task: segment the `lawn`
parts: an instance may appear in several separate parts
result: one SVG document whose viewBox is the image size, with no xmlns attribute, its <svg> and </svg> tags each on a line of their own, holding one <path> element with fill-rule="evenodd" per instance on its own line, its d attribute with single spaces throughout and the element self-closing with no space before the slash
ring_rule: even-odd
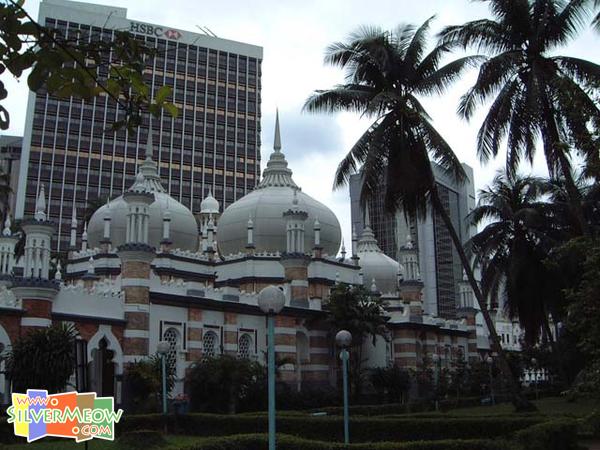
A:
<svg viewBox="0 0 600 450">
<path fill-rule="evenodd" d="M 32 448 L 39 450 L 53 450 L 72 449 L 85 450 L 85 443 L 75 443 L 75 441 L 70 439 L 62 439 L 46 438 L 28 445 L 23 437 L 23 443 L 0 445 L 0 450 L 22 450 Z M 187 436 L 166 436 L 167 445 L 159 448 L 162 450 L 172 450 L 179 449 L 186 445 L 190 445 L 198 441 L 199 437 Z M 88 450 L 124 450 L 118 445 L 117 441 L 109 441 L 97 439 L 88 440 Z"/>
</svg>

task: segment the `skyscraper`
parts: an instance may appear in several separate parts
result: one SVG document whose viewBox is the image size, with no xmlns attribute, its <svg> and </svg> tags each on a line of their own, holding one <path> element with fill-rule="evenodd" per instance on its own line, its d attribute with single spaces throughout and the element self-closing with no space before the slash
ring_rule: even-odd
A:
<svg viewBox="0 0 600 450">
<path fill-rule="evenodd" d="M 6 202 L 6 204 L 0 205 L 4 210 L 8 210 L 11 215 L 14 215 L 15 206 L 18 187 L 20 158 L 23 138 L 19 136 L 4 135 L 0 137 L 0 173 L 6 178 L 1 182 L 10 188 L 10 192 L 8 192 L 6 198 L 1 199 L 2 203 Z"/>
<path fill-rule="evenodd" d="M 43 0 L 40 5 L 39 22 L 49 27 L 59 29 L 69 38 L 86 39 L 90 42 L 113 39 L 115 31 L 129 31 L 158 49 L 158 55 L 150 61 L 145 72 L 145 80 L 154 91 L 164 85 L 173 87 L 173 101 L 179 108 L 179 116 L 175 119 L 165 113 L 158 119 L 151 120 L 156 162 L 169 194 L 197 213 L 202 199 L 210 190 L 224 208 L 254 188 L 260 174 L 260 105 L 262 48 L 216 37 L 128 19 L 126 9 L 62 0 Z M 59 239 L 53 243 L 55 249 L 65 251 L 73 209 L 80 215 L 91 204 L 97 204 L 122 193 L 133 181 L 138 164 L 143 161 L 148 125 L 148 120 L 133 134 L 125 130 L 111 131 L 110 126 L 120 114 L 118 105 L 104 95 L 87 102 L 76 99 L 62 100 L 40 91 L 29 96 L 22 155 L 16 213 L 17 218 L 33 215 L 36 196 L 40 186 L 44 184 L 48 198 L 48 215 L 58 226 Z M 100 69 L 99 76 L 107 76 L 107 71 Z"/>
<path fill-rule="evenodd" d="M 439 214 L 433 214 L 430 207 L 424 220 L 407 219 L 402 210 L 393 215 L 384 211 L 383 200 L 386 184 L 382 182 L 381 189 L 368 204 L 371 226 L 382 250 L 389 256 L 397 260 L 399 248 L 405 244 L 408 233 L 418 248 L 421 271 L 421 277 L 424 283 L 424 312 L 446 318 L 455 318 L 458 294 L 458 284 L 462 278 L 462 266 L 449 234 Z M 463 243 L 469 240 L 475 229 L 467 222 L 467 215 L 475 206 L 475 197 L 472 168 L 463 163 L 467 178 L 464 184 L 458 184 L 438 166 L 433 166 L 440 198 L 450 216 Z M 364 212 L 360 206 L 360 196 L 362 181 L 360 175 L 353 175 L 350 180 L 351 214 L 353 228 L 359 236 L 364 226 Z"/>
</svg>

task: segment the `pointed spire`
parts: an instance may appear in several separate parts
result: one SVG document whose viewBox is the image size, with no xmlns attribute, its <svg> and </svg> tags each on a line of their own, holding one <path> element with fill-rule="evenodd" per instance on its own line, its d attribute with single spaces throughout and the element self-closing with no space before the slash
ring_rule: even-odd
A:
<svg viewBox="0 0 600 450">
<path fill-rule="evenodd" d="M 11 215 L 7 214 L 5 219 L 3 233 L 2 231 L 3 236 L 11 236 L 12 234 L 11 227 L 11 223 L 10 216 Z"/>
<path fill-rule="evenodd" d="M 346 257 L 346 250 L 344 240 L 342 236 L 341 249 L 341 260 L 342 262 L 345 261 Z"/>
<path fill-rule="evenodd" d="M 365 208 L 365 219 L 364 221 L 365 225 L 365 229 L 367 228 L 371 229 L 370 216 L 368 203 Z"/>
<path fill-rule="evenodd" d="M 75 206 L 73 206 L 71 224 L 71 228 L 77 228 L 78 220 L 77 222 L 76 210 Z"/>
<path fill-rule="evenodd" d="M 35 212 L 34 217 L 36 220 L 45 221 L 47 217 L 46 214 L 46 208 L 45 189 L 43 183 L 39 192 L 35 207 Z"/>
<path fill-rule="evenodd" d="M 58 281 L 62 280 L 61 266 L 60 259 L 57 264 L 55 275 L 54 279 Z"/>
<path fill-rule="evenodd" d="M 279 122 L 278 107 L 276 110 L 275 136 L 274 134 L 274 144 L 273 149 L 274 147 L 275 152 L 279 152 L 282 149 L 281 144 L 280 127 Z"/>
<path fill-rule="evenodd" d="M 91 275 L 94 275 L 95 273 L 94 262 L 93 257 L 90 257 L 89 259 L 89 263 L 87 273 Z"/>
<path fill-rule="evenodd" d="M 150 119 L 148 131 L 148 135 L 145 152 L 146 159 L 150 159 L 151 161 L 153 154 L 153 147 L 152 134 L 153 136 L 152 129 L 152 120 Z"/>
</svg>

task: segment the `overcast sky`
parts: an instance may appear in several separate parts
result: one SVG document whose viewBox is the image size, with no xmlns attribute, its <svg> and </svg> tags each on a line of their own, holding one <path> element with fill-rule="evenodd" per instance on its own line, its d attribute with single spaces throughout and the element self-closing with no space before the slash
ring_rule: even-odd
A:
<svg viewBox="0 0 600 450">
<path fill-rule="evenodd" d="M 343 40 L 360 25 L 378 25 L 389 30 L 402 23 L 420 24 L 432 15 L 437 17 L 432 27 L 432 35 L 444 26 L 488 16 L 488 10 L 484 3 L 465 0 L 252 0 L 205 1 L 165 0 L 124 1 L 120 0 L 95 0 L 96 3 L 128 8 L 128 18 L 197 32 L 196 25 L 209 27 L 217 36 L 262 46 L 264 50 L 262 88 L 262 157 L 264 166 L 272 149 L 275 108 L 279 106 L 283 147 L 296 181 L 305 192 L 331 207 L 338 216 L 347 243 L 351 233 L 348 189 L 332 192 L 332 181 L 337 164 L 370 123 L 352 114 L 324 115 L 310 115 L 300 112 L 305 100 L 314 89 L 327 88 L 343 80 L 341 70 L 323 66 L 324 49 L 333 42 Z M 502 158 L 483 167 L 477 161 L 474 144 L 477 130 L 482 118 L 481 112 L 469 124 L 457 118 L 455 111 L 459 97 L 473 83 L 475 73 L 470 73 L 443 97 L 428 98 L 423 101 L 437 128 L 453 148 L 461 160 L 474 168 L 476 189 L 488 184 L 502 163 Z M 3 81 L 8 82 L 9 96 L 5 104 L 11 113 L 11 127 L 7 134 L 22 134 L 25 118 L 26 81 L 17 83 L 4 77 Z M 587 29 L 581 36 L 560 53 L 600 62 L 598 49 L 599 35 Z M 545 173 L 545 164 L 540 153 L 532 168 L 524 165 L 523 172 Z M 25 7 L 36 18 L 39 1 L 26 0 Z"/>
</svg>

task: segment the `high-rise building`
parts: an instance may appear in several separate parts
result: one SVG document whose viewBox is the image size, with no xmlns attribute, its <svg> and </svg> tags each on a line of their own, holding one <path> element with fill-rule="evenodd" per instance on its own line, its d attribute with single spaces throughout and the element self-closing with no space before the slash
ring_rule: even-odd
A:
<svg viewBox="0 0 600 450">
<path fill-rule="evenodd" d="M 43 0 L 40 5 L 39 22 L 48 27 L 60 30 L 66 37 L 90 42 L 113 40 L 115 31 L 129 31 L 158 50 L 157 56 L 148 61 L 144 79 L 154 92 L 164 84 L 173 87 L 173 100 L 180 112 L 176 119 L 165 113 L 161 117 L 151 119 L 155 158 L 169 194 L 195 212 L 199 212 L 201 200 L 211 191 L 224 208 L 256 187 L 260 171 L 260 104 L 262 47 L 159 25 L 144 23 L 127 18 L 127 9 L 63 0 Z M 16 210 L 16 218 L 33 215 L 37 193 L 43 184 L 47 193 L 49 218 L 57 223 L 59 238 L 53 245 L 56 250 L 65 251 L 74 207 L 81 218 L 85 208 L 121 194 L 133 182 L 138 165 L 143 161 L 148 131 L 148 117 L 136 132 L 111 131 L 111 126 L 123 113 L 117 104 L 105 95 L 88 102 L 75 99 L 61 100 L 42 91 L 29 95 Z M 107 77 L 107 69 L 99 68 L 100 77 Z"/>
<path fill-rule="evenodd" d="M 429 206 L 426 218 L 417 220 L 405 217 L 403 210 L 393 214 L 385 213 L 383 201 L 385 188 L 385 181 L 380 190 L 368 204 L 371 226 L 382 250 L 389 256 L 398 260 L 398 250 L 404 245 L 409 234 L 418 249 L 422 280 L 424 284 L 424 307 L 426 313 L 446 318 L 454 318 L 456 313 L 459 284 L 463 275 L 462 266 L 449 234 L 439 214 L 433 214 Z M 463 243 L 469 240 L 475 230 L 467 220 L 468 213 L 475 207 L 475 196 L 473 180 L 473 171 L 470 166 L 462 164 L 468 179 L 462 184 L 458 184 L 438 166 L 433 167 L 440 197 Z M 364 226 L 364 212 L 360 205 L 360 195 L 362 183 L 361 177 L 358 173 L 350 178 L 351 215 L 353 228 L 359 236 Z"/>
<path fill-rule="evenodd" d="M 0 205 L 3 209 L 8 211 L 10 215 L 14 215 L 19 179 L 19 169 L 23 138 L 19 136 L 4 135 L 0 137 L 0 174 L 4 177 L 3 184 L 10 188 L 5 199 L 2 199 L 2 203 L 7 203 Z"/>
</svg>

